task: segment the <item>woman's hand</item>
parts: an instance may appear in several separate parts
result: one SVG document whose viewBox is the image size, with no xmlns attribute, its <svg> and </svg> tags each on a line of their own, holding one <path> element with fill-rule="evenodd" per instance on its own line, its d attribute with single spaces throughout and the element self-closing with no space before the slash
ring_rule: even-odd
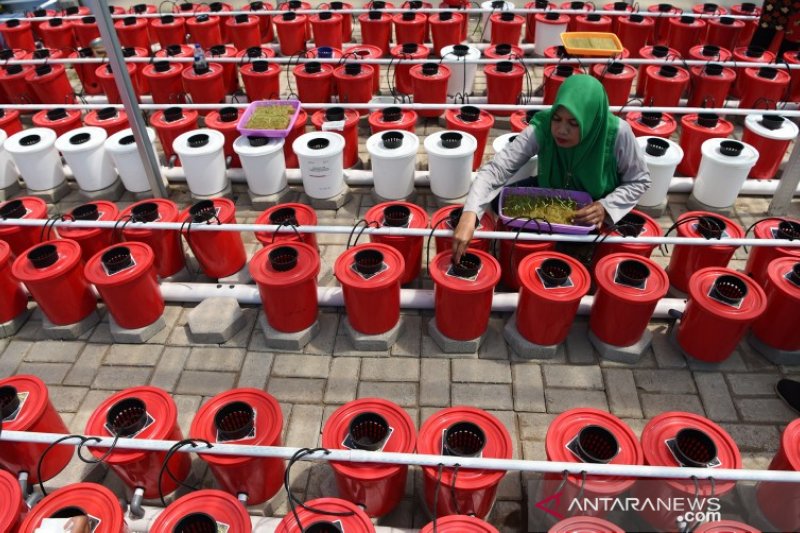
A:
<svg viewBox="0 0 800 533">
<path fill-rule="evenodd" d="M 599 228 L 603 223 L 606 213 L 604 207 L 599 201 L 596 201 L 591 204 L 584 207 L 575 212 L 572 220 L 575 225 L 593 225 Z"/>
<path fill-rule="evenodd" d="M 472 239 L 477 223 L 477 214 L 473 212 L 464 211 L 461 216 L 457 227 L 454 231 L 452 246 L 453 262 L 458 263 L 469 244 Z"/>
</svg>

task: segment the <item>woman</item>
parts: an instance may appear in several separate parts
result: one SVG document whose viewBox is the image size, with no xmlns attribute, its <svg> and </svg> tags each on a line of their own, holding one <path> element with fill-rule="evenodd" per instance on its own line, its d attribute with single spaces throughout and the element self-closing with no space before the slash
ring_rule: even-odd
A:
<svg viewBox="0 0 800 533">
<path fill-rule="evenodd" d="M 509 145 L 490 162 L 481 168 L 471 186 L 460 221 L 454 233 L 453 246 L 453 260 L 458 262 L 472 238 L 478 220 L 489 203 L 497 196 L 510 177 L 532 157 L 538 154 L 539 177 L 528 184 L 542 187 L 585 191 L 591 195 L 595 202 L 575 212 L 573 224 L 601 226 L 603 222 L 615 223 L 631 210 L 650 185 L 650 176 L 644 159 L 629 125 L 609 112 L 607 95 L 601 83 L 590 75 L 573 75 L 564 81 L 550 110 L 538 112 L 528 127 Z"/>
</svg>

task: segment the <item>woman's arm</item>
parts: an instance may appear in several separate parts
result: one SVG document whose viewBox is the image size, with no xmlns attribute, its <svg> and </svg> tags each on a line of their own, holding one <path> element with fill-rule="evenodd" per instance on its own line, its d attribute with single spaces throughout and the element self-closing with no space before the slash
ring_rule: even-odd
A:
<svg viewBox="0 0 800 533">
<path fill-rule="evenodd" d="M 620 183 L 617 188 L 599 201 L 611 222 L 615 223 L 634 208 L 641 197 L 650 187 L 651 179 L 644 155 L 638 145 L 629 124 L 621 119 L 615 146 L 618 172 L 620 176 Z"/>
</svg>

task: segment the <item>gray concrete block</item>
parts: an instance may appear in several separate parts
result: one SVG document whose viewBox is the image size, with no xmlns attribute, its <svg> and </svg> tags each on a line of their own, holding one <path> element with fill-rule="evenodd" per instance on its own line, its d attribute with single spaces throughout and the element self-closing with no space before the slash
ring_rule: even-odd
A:
<svg viewBox="0 0 800 533">
<path fill-rule="evenodd" d="M 604 342 L 597 338 L 591 330 L 589 332 L 589 339 L 592 344 L 599 353 L 602 359 L 627 364 L 634 364 L 638 362 L 649 348 L 652 342 L 653 337 L 652 333 L 649 329 L 645 329 L 644 333 L 637 343 L 630 346 L 624 347 L 615 346 Z"/>
<path fill-rule="evenodd" d="M 260 195 L 253 192 L 252 190 L 248 189 L 248 193 L 253 211 L 254 210 L 261 211 L 265 209 L 288 201 L 288 197 L 293 191 L 287 186 L 281 191 L 277 193 L 269 195 Z"/>
<path fill-rule="evenodd" d="M 266 347 L 278 350 L 283 350 L 300 351 L 319 333 L 321 328 L 319 320 L 315 321 L 311 326 L 301 331 L 289 333 L 278 331 L 270 326 L 263 312 L 259 312 L 258 322 L 264 335 Z"/>
<path fill-rule="evenodd" d="M 711 206 L 700 201 L 692 194 L 687 198 L 686 205 L 687 209 L 693 211 L 708 211 L 726 216 L 729 216 L 733 214 L 733 206 L 730 206 L 722 208 Z"/>
<path fill-rule="evenodd" d="M 330 198 L 324 199 L 309 198 L 310 204 L 314 209 L 321 210 L 329 210 L 338 209 L 350 200 L 352 195 L 350 188 L 346 185 L 342 192 Z"/>
<path fill-rule="evenodd" d="M 223 284 L 252 284 L 253 280 L 248 267 L 248 263 L 244 263 L 246 264 L 237 272 L 229 276 L 223 277 L 218 279 L 218 283 Z"/>
<path fill-rule="evenodd" d="M 71 190 L 67 182 L 65 181 L 59 185 L 51 189 L 43 190 L 37 190 L 27 189 L 26 195 L 37 197 L 42 199 L 49 204 L 54 204 L 69 194 L 70 194 Z"/>
<path fill-rule="evenodd" d="M 505 339 L 515 354 L 524 359 L 551 359 L 555 357 L 558 352 L 559 345 L 540 345 L 530 342 L 519 333 L 516 324 L 516 313 L 513 313 L 511 317 L 504 326 L 503 334 Z"/>
<path fill-rule="evenodd" d="M 15 182 L 11 185 L 3 189 L 0 189 L 0 201 L 5 201 L 10 199 L 21 192 L 22 189 L 19 182 Z"/>
<path fill-rule="evenodd" d="M 350 325 L 349 320 L 344 320 L 344 327 L 346 334 L 351 341 L 355 350 L 362 351 L 375 351 L 388 352 L 397 340 L 404 326 L 404 318 L 401 316 L 396 325 L 388 331 L 377 335 L 369 335 L 358 332 Z"/>
<path fill-rule="evenodd" d="M 115 343 L 136 344 L 144 343 L 150 339 L 166 327 L 165 319 L 161 316 L 154 322 L 144 327 L 132 329 L 123 328 L 117 324 L 113 317 L 109 315 L 109 322 L 110 332 Z"/>
<path fill-rule="evenodd" d="M 199 343 L 210 344 L 221 344 L 226 342 L 245 326 L 247 321 L 236 299 L 231 297 L 212 297 L 204 300 L 188 313 L 188 326 L 193 340 Z"/>
<path fill-rule="evenodd" d="M 637 205 L 636 209 L 654 218 L 659 218 L 664 215 L 666 211 L 668 202 L 665 200 L 664 202 L 655 206 L 645 206 Z"/>
<path fill-rule="evenodd" d="M 747 337 L 747 341 L 749 345 L 774 364 L 779 365 L 796 365 L 800 364 L 800 351 L 787 351 L 778 349 L 769 346 L 759 339 L 754 333 L 750 332 Z"/>
<path fill-rule="evenodd" d="M 486 333 L 477 338 L 469 340 L 457 340 L 447 337 L 439 331 L 434 317 L 429 321 L 428 328 L 428 332 L 430 336 L 443 352 L 448 353 L 462 353 L 469 354 L 477 352 L 486 336 Z"/>
<path fill-rule="evenodd" d="M 223 198 L 221 197 L 230 198 L 232 195 L 232 187 L 229 181 L 223 190 L 213 194 L 207 195 L 200 195 L 193 192 L 190 186 L 190 193 L 192 201 L 197 201 L 216 198 Z"/>
<path fill-rule="evenodd" d="M 89 331 L 100 321 L 100 317 L 95 309 L 86 317 L 77 323 L 65 325 L 58 325 L 52 324 L 46 316 L 43 317 L 42 325 L 42 329 L 46 337 L 50 339 L 73 340 L 77 339 Z"/>
<path fill-rule="evenodd" d="M 27 321 L 31 314 L 31 309 L 27 309 L 14 318 L 0 325 L 0 338 L 4 338 L 12 336 L 18 332 Z"/>
<path fill-rule="evenodd" d="M 81 199 L 89 201 L 100 200 L 117 201 L 125 192 L 125 188 L 121 180 L 117 179 L 113 184 L 100 190 L 92 191 L 79 190 L 79 195 Z"/>
</svg>

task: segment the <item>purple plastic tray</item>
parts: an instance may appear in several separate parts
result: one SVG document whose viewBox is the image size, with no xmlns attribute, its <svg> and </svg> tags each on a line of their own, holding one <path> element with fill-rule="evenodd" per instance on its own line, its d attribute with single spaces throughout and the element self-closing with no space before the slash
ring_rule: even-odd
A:
<svg viewBox="0 0 800 533">
<path fill-rule="evenodd" d="M 507 195 L 521 195 L 535 197 L 555 197 L 575 200 L 580 208 L 592 203 L 592 198 L 588 193 L 581 191 L 528 187 L 504 187 L 501 192 L 499 204 L 500 219 L 506 227 L 521 228 L 528 230 L 537 230 L 537 224 L 526 219 L 514 219 L 503 214 L 503 208 L 504 200 Z M 552 233 L 583 235 L 590 233 L 596 226 L 573 225 L 541 222 L 539 226 L 543 233 L 549 233 L 552 227 Z"/>
<path fill-rule="evenodd" d="M 237 129 L 242 135 L 247 136 L 281 138 L 287 137 L 297 119 L 300 109 L 300 100 L 258 100 L 250 103 L 237 124 Z M 246 125 L 257 108 L 260 107 L 277 106 L 275 105 L 290 105 L 294 108 L 294 112 L 291 116 L 287 128 L 278 130 L 264 129 L 248 129 Z"/>
</svg>

